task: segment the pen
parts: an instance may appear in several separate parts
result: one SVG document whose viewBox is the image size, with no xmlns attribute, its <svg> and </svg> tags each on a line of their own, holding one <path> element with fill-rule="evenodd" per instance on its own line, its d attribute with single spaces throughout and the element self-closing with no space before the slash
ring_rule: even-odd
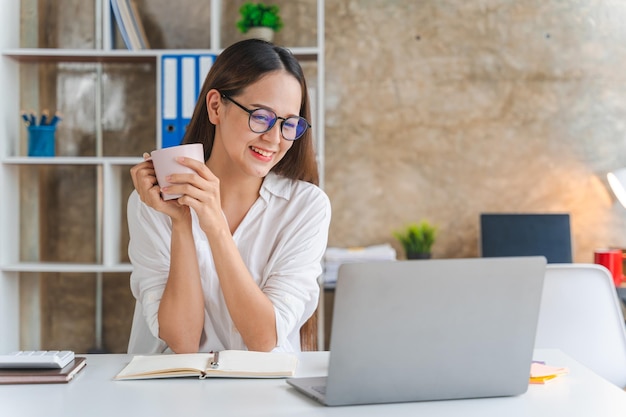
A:
<svg viewBox="0 0 626 417">
<path fill-rule="evenodd" d="M 31 123 L 27 113 L 24 111 L 22 111 L 21 114 L 21 116 L 24 121 L 25 122 L 26 126 L 30 126 Z"/>
<path fill-rule="evenodd" d="M 30 121 L 30 125 L 36 125 L 36 117 L 34 111 L 31 111 L 30 115 L 29 116 Z"/>
<path fill-rule="evenodd" d="M 218 368 L 219 364 L 219 351 L 217 351 L 213 353 L 213 358 L 210 363 L 210 367 L 213 369 L 214 369 Z"/>
<path fill-rule="evenodd" d="M 42 112 L 41 118 L 40 121 L 40 125 L 45 125 L 47 121 L 49 112 L 47 112 L 49 111 L 44 109 Z"/>
<path fill-rule="evenodd" d="M 61 113 L 58 111 L 57 111 L 50 121 L 49 124 L 51 126 L 55 126 L 58 122 L 62 120 Z"/>
</svg>

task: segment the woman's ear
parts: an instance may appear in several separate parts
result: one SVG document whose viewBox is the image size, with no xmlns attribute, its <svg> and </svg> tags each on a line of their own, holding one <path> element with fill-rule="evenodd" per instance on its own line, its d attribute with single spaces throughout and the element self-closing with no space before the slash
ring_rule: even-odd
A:
<svg viewBox="0 0 626 417">
<path fill-rule="evenodd" d="M 215 89 L 211 89 L 206 96 L 206 101 L 208 117 L 210 121 L 213 125 L 217 125 L 221 114 L 222 106 L 222 102 L 221 95 L 219 91 Z"/>
</svg>

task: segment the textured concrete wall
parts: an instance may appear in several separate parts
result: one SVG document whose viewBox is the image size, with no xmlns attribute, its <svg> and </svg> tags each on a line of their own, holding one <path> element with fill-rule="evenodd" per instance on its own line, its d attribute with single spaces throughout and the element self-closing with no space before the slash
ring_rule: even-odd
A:
<svg viewBox="0 0 626 417">
<path fill-rule="evenodd" d="M 626 3 L 615 1 L 499 0 L 462 2 L 454 0 L 326 0 L 326 190 L 334 206 L 329 244 L 334 246 L 365 245 L 390 242 L 401 252 L 391 233 L 409 222 L 427 218 L 439 227 L 439 237 L 434 247 L 434 257 L 477 257 L 478 217 L 481 212 L 571 212 L 575 261 L 591 262 L 594 247 L 626 246 L 626 210 L 618 206 L 606 187 L 605 172 L 626 165 L 626 29 Z M 93 172 L 82 175 L 79 168 L 51 178 L 41 201 L 49 201 L 50 220 L 43 222 L 42 256 L 77 262 L 93 262 Z M 65 347 L 83 352 L 93 345 L 94 276 L 49 273 L 42 288 L 42 316 L 46 324 L 42 339 L 45 348 Z M 106 72 L 111 76 L 105 107 L 113 109 L 116 87 L 125 98 L 127 118 L 123 127 L 104 117 L 106 154 L 138 154 L 150 147 L 151 131 L 144 115 L 154 112 L 154 103 L 141 103 L 154 94 L 152 69 L 137 68 L 120 78 L 115 65 Z M 153 48 L 204 48 L 210 46 L 209 11 L 204 1 L 137 0 Z M 53 2 L 40 1 L 49 22 L 39 31 L 41 43 L 49 46 L 92 47 L 93 19 L 75 19 L 94 13 L 79 0 L 63 0 L 53 3 L 73 12 L 71 19 L 50 9 Z M 109 351 L 124 351 L 133 308 L 126 274 L 105 276 L 104 343 Z M 276 43 L 302 46 L 315 44 L 315 0 L 283 1 L 279 1 L 287 27 L 276 36 Z M 65 151 L 93 155 L 95 125 L 84 129 L 68 115 L 59 139 Z M 227 45 L 240 37 L 233 27 L 241 0 L 225 2 L 221 36 Z M 49 80 L 41 86 L 57 96 L 64 86 Z M 138 137 L 138 142 L 119 141 L 128 136 Z M 315 74 L 314 65 L 306 64 L 307 73 Z M 44 95 L 40 102 L 53 99 Z"/>
<path fill-rule="evenodd" d="M 626 244 L 626 211 L 617 205 L 606 187 L 605 172 L 626 165 L 626 72 L 626 32 L 622 23 L 626 17 L 626 3 L 614 1 L 508 1 L 496 0 L 461 2 L 452 0 L 330 1 L 326 5 L 326 188 L 334 207 L 330 245 L 365 245 L 389 241 L 400 250 L 390 233 L 408 222 L 425 218 L 439 226 L 439 237 L 434 247 L 434 257 L 465 257 L 478 255 L 478 217 L 481 212 L 571 212 L 575 261 L 592 262 L 593 248 Z"/>
</svg>

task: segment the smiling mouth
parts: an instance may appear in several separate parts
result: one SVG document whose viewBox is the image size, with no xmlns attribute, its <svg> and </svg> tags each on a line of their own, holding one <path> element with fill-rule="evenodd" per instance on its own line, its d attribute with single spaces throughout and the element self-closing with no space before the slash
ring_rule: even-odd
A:
<svg viewBox="0 0 626 417">
<path fill-rule="evenodd" d="M 267 157 L 271 157 L 273 154 L 273 152 L 266 151 L 255 147 L 254 146 L 250 146 L 250 149 L 262 156 Z"/>
</svg>

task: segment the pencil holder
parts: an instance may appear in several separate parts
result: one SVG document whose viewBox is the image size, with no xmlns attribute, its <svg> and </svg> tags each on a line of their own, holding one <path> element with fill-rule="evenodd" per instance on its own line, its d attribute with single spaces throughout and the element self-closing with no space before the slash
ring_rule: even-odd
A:
<svg viewBox="0 0 626 417">
<path fill-rule="evenodd" d="M 38 156 L 40 157 L 55 156 L 55 140 L 56 126 L 36 125 L 28 127 L 28 156 Z"/>
</svg>

